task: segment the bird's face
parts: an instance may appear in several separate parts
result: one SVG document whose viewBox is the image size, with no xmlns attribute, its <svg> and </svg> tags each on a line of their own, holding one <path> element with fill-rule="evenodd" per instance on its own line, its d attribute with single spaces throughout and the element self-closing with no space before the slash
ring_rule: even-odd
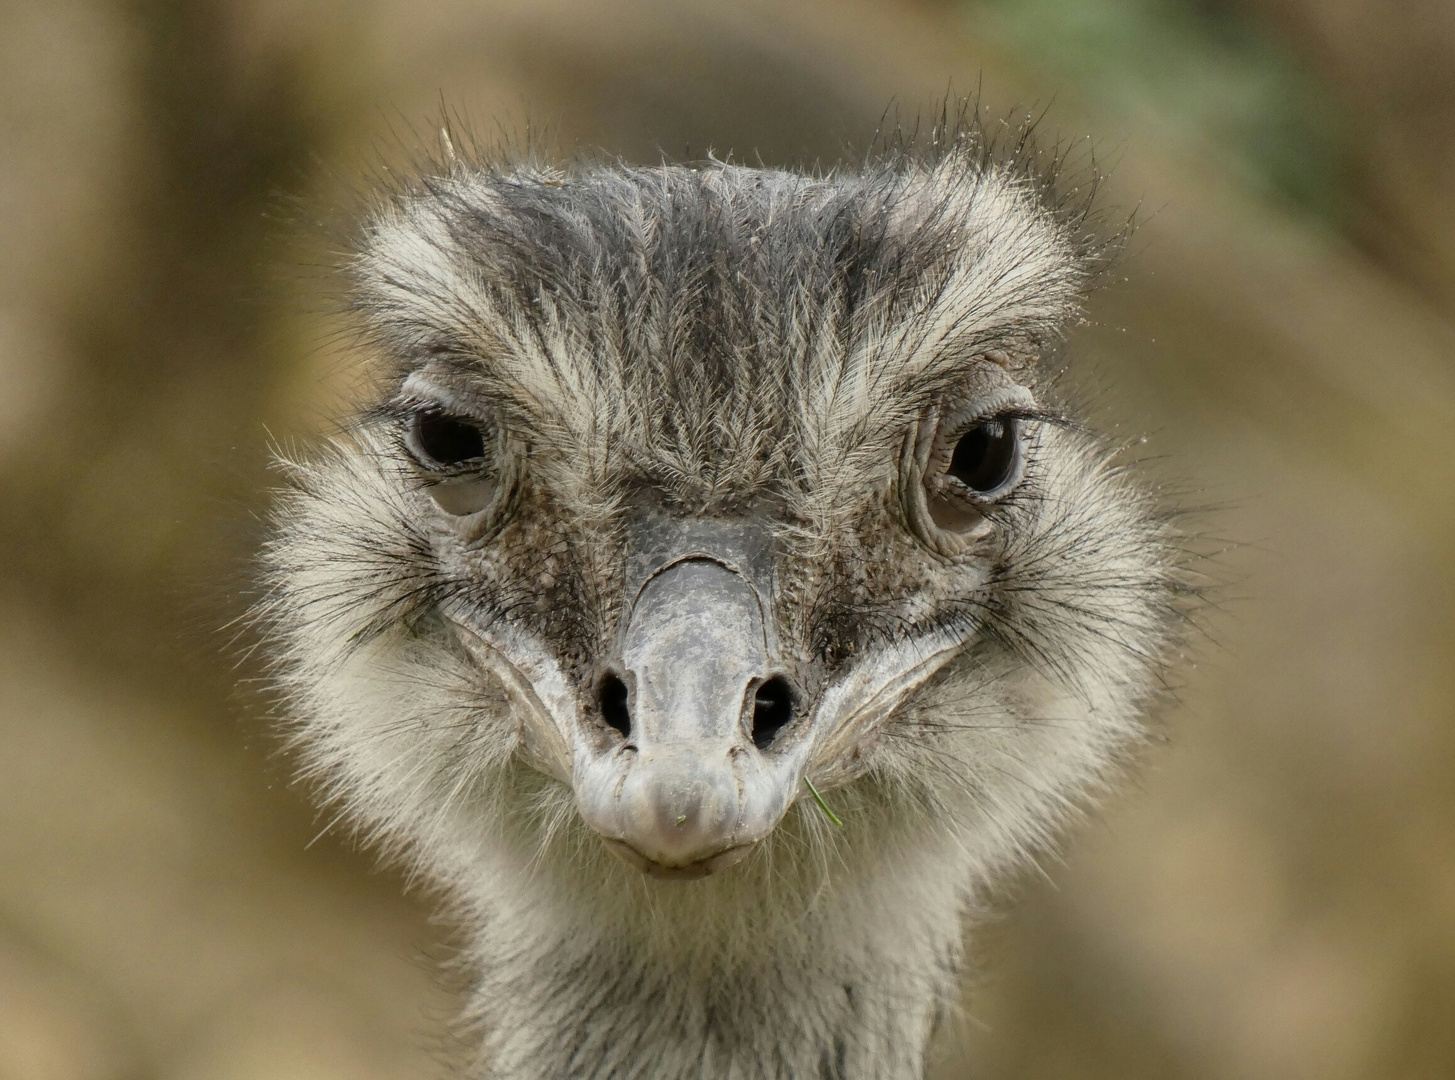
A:
<svg viewBox="0 0 1455 1080">
<path fill-rule="evenodd" d="M 1090 438 L 1039 399 L 1033 376 L 1045 344 L 1074 309 L 1082 272 L 1065 226 L 1017 176 L 953 153 L 937 163 L 820 179 L 734 168 L 451 175 L 401 199 L 374 222 L 360 265 L 360 301 L 376 342 L 397 364 L 385 400 L 328 459 L 303 467 L 270 553 L 286 672 L 313 761 L 377 822 L 444 849 L 470 846 L 438 823 L 470 821 L 469 804 L 515 764 L 571 793 L 575 816 L 627 862 L 654 876 L 702 877 L 738 862 L 769 838 L 797 803 L 824 823 L 873 785 L 896 783 L 970 847 L 975 829 L 1005 849 L 1033 842 L 1130 731 L 1161 645 L 1168 585 L 1159 526 Z"/>
<path fill-rule="evenodd" d="M 804 493 L 723 481 L 714 504 L 690 506 L 664 498 L 663 466 L 638 447 L 633 468 L 597 496 L 592 512 L 553 488 L 591 485 L 577 470 L 583 447 L 533 444 L 529 431 L 510 431 L 468 365 L 428 363 L 405 378 L 390 414 L 398 469 L 440 572 L 439 610 L 475 664 L 509 696 L 524 753 L 536 767 L 572 787 L 581 818 L 623 859 L 655 877 L 699 877 L 736 863 L 771 833 L 794 802 L 853 781 L 869 768 L 887 720 L 973 638 L 982 623 L 975 610 L 1006 541 L 1007 515 L 1045 442 L 1046 418 L 1003 354 L 991 353 L 971 363 L 953 398 L 914 415 L 895 409 L 890 425 L 861 424 L 862 437 L 879 448 L 877 465 L 835 489 L 833 505 L 817 505 L 818 522 L 803 516 Z M 676 403 L 647 393 L 633 407 L 666 416 Z M 785 400 L 775 414 L 793 417 L 802 404 Z M 826 472 L 803 460 L 793 472 Z"/>
</svg>

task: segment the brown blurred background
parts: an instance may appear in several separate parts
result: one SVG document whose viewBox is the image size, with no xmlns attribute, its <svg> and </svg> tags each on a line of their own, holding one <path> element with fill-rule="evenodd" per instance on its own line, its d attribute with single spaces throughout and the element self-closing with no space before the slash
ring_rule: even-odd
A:
<svg viewBox="0 0 1455 1080">
<path fill-rule="evenodd" d="M 319 430 L 357 379 L 333 332 L 314 267 L 328 260 L 317 222 L 355 204 L 383 149 L 433 132 L 443 99 L 486 136 L 542 129 L 561 152 L 594 146 L 636 160 L 727 151 L 772 163 L 836 159 L 846 141 L 863 144 L 891 101 L 908 117 L 951 88 L 982 91 L 991 114 L 1034 112 L 1113 169 L 1106 200 L 1142 220 L 1128 256 L 1071 342 L 1078 373 L 1106 423 L 1146 443 L 1157 468 L 1207 514 L 1223 588 L 1144 777 L 975 940 L 981 966 L 936 1075 L 994 1080 L 1438 1080 L 1455 1076 L 1455 187 L 1455 6 L 1447 0 L 742 0 L 0 0 L 0 1080 L 362 1080 L 439 1076 L 448 1053 L 450 931 L 312 810 L 269 734 L 257 669 L 222 628 L 246 606 L 247 562 L 268 497 L 268 445 Z"/>
</svg>

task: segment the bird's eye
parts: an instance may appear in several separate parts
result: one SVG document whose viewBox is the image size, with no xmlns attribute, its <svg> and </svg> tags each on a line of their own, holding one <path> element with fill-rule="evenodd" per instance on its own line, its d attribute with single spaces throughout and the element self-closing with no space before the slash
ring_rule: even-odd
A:
<svg viewBox="0 0 1455 1080">
<path fill-rule="evenodd" d="M 910 526 L 920 540 L 939 554 L 956 557 L 972 550 L 996 527 L 988 508 L 1015 489 L 1024 475 L 1027 452 L 1021 422 L 1033 405 L 1028 392 L 1016 389 L 984 411 L 925 418 L 904 446 L 901 468 L 904 482 L 901 497 Z"/>
<path fill-rule="evenodd" d="M 427 494 L 440 509 L 453 517 L 469 519 L 496 504 L 502 488 L 487 434 L 477 422 L 430 406 L 418 409 L 410 417 L 404 435 L 405 446 L 417 463 L 431 475 L 427 482 Z"/>
<path fill-rule="evenodd" d="M 992 417 L 978 422 L 962 434 L 955 445 L 946 471 L 948 475 L 961 483 L 975 496 L 983 498 L 998 495 L 1015 480 L 1019 469 L 1020 443 L 1017 420 L 1012 417 Z"/>
<path fill-rule="evenodd" d="M 472 421 L 447 414 L 437 409 L 421 409 L 413 414 L 405 439 L 407 447 L 422 466 L 434 469 L 450 468 L 483 458 L 485 454 L 485 439 L 481 428 Z"/>
</svg>

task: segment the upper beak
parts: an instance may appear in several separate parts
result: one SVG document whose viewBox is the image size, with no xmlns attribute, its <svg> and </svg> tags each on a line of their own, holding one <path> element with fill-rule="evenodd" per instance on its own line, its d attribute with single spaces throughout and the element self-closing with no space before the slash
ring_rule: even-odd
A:
<svg viewBox="0 0 1455 1080">
<path fill-rule="evenodd" d="M 621 641 L 619 677 L 628 692 L 624 739 L 603 748 L 583 740 L 575 759 L 575 787 L 582 816 L 617 852 L 642 869 L 664 876 L 700 876 L 736 862 L 775 827 L 792 801 L 799 766 L 759 748 L 753 739 L 764 684 L 778 675 L 770 657 L 763 605 L 756 589 L 739 571 L 714 558 L 699 556 L 672 563 L 648 579 L 633 604 Z"/>
</svg>

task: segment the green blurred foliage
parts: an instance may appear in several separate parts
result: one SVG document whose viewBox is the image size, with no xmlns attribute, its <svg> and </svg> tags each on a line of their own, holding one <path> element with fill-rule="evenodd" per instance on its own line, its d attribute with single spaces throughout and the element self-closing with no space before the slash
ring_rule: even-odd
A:
<svg viewBox="0 0 1455 1080">
<path fill-rule="evenodd" d="M 1139 122 L 1149 115 L 1175 139 L 1202 141 L 1214 147 L 1247 185 L 1339 226 L 1345 217 L 1347 172 L 1344 136 L 1330 89 L 1293 49 L 1235 7 L 1212 0 L 960 0 L 980 16 L 979 26 L 1044 81 L 1065 80 L 1096 109 L 1118 111 Z"/>
</svg>

